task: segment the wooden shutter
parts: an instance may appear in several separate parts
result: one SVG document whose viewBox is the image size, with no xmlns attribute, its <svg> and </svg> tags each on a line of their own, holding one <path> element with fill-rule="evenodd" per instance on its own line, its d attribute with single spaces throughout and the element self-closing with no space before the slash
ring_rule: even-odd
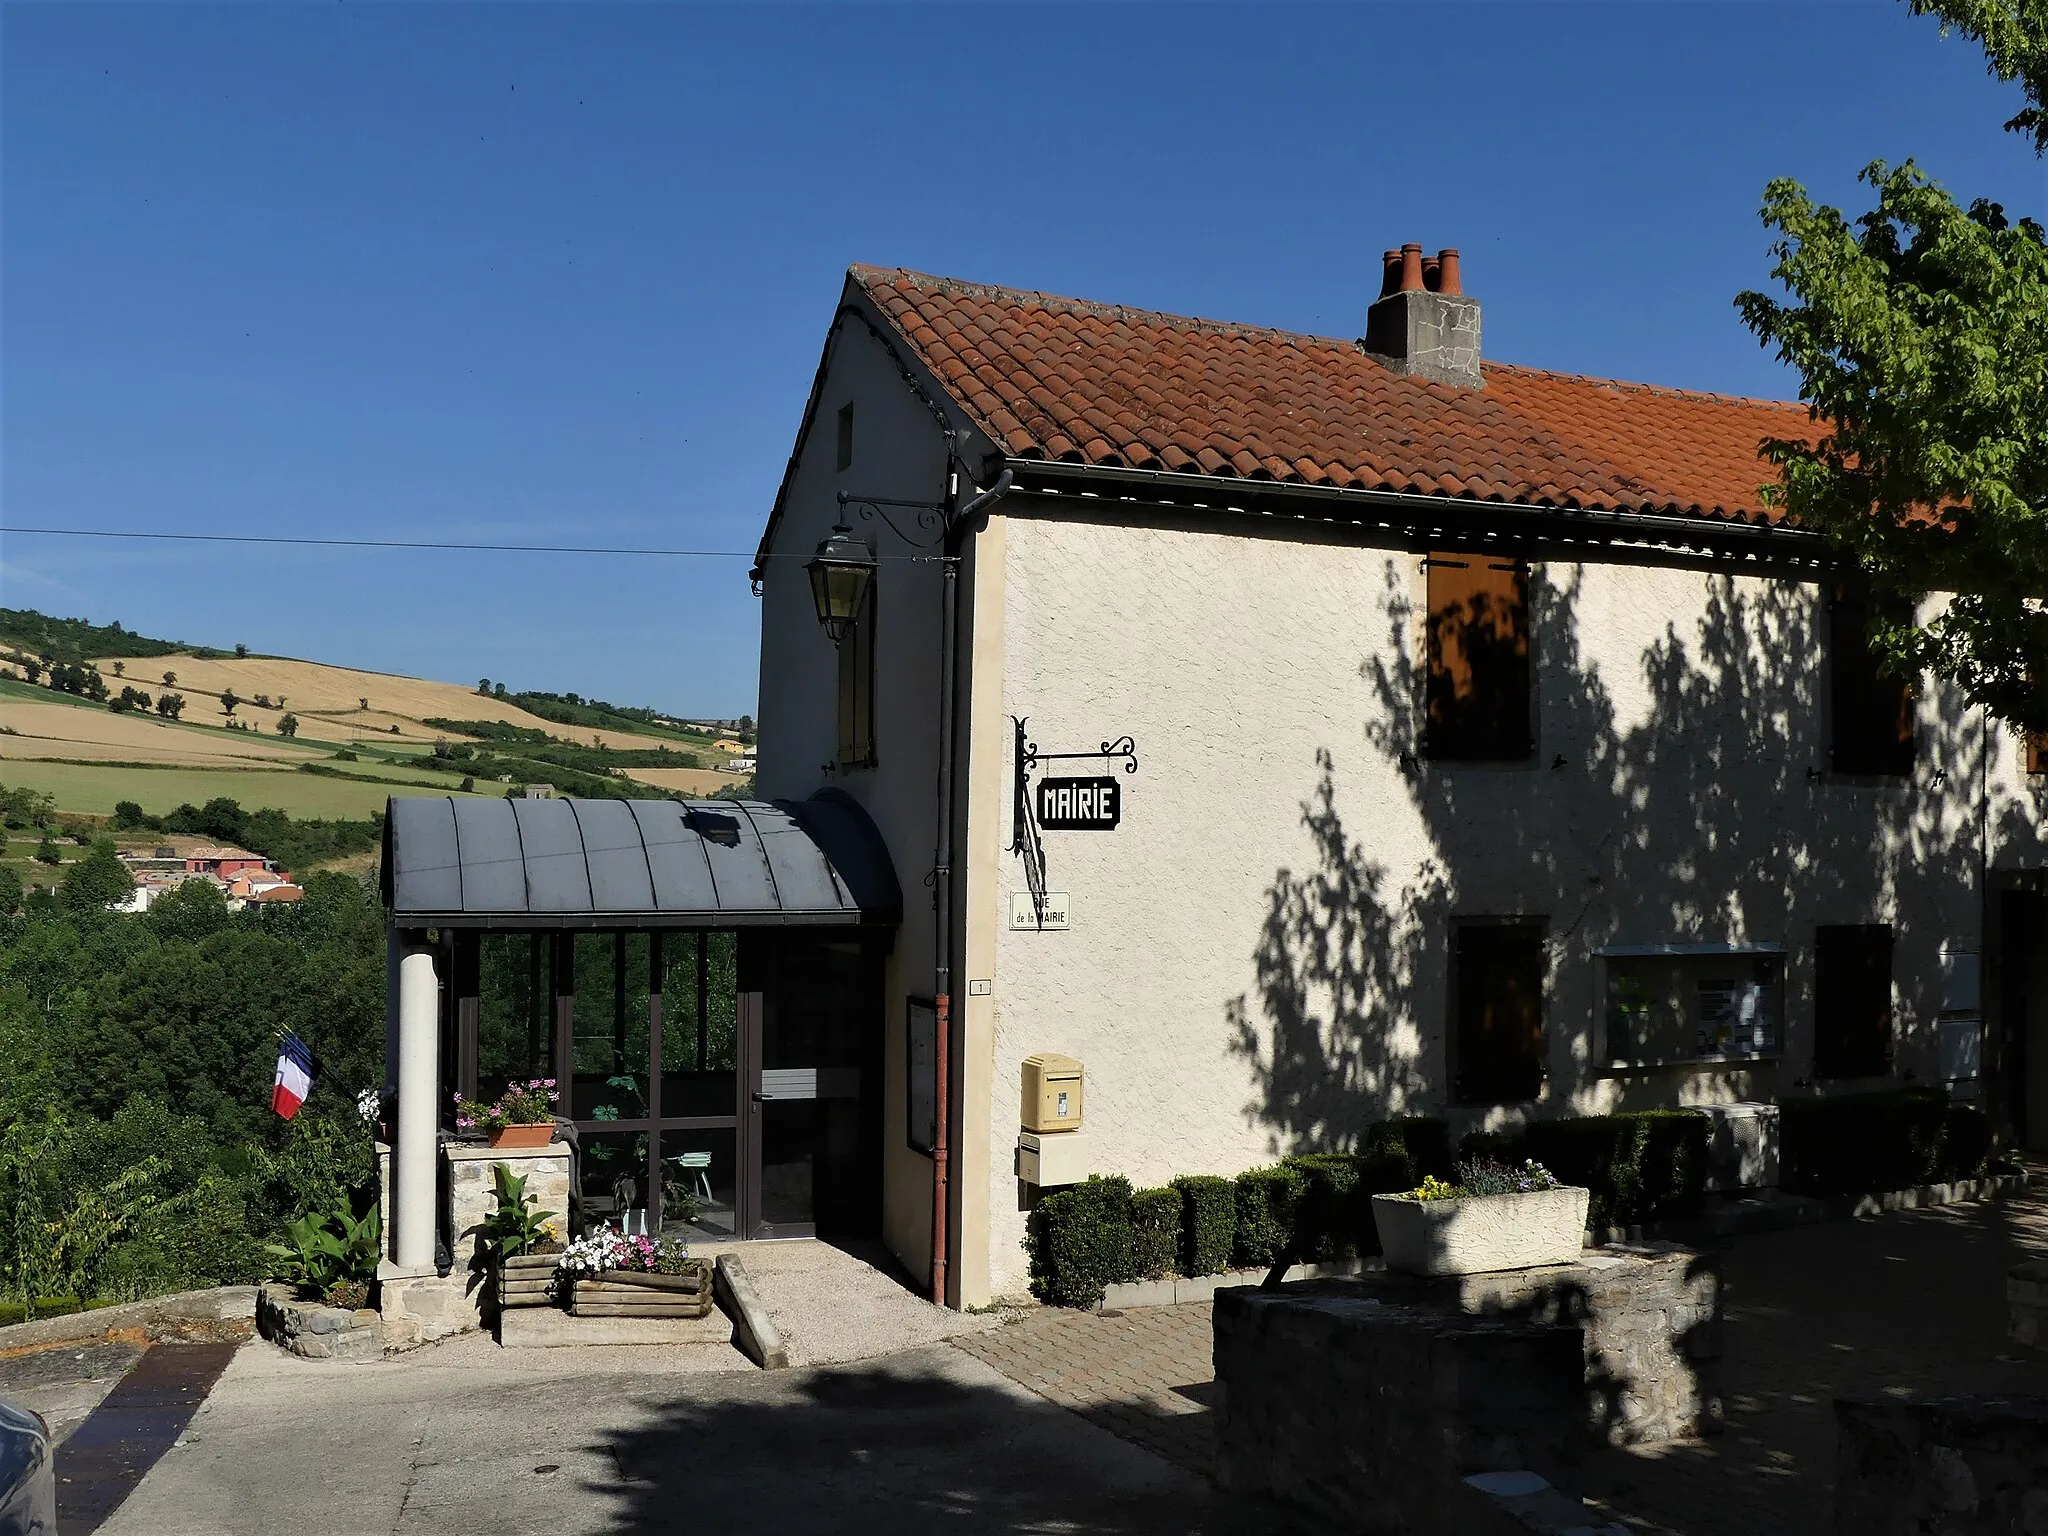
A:
<svg viewBox="0 0 2048 1536">
<path fill-rule="evenodd" d="M 1893 932 L 1889 925 L 1822 926 L 1816 930 L 1815 1020 L 1815 1075 L 1823 1078 L 1840 1078 L 1882 1075 L 1890 1070 L 1892 1048 L 1892 978 Z"/>
<path fill-rule="evenodd" d="M 2025 771 L 2030 774 L 2048 774 L 2048 733 L 2033 733 L 2025 738 L 2023 752 Z"/>
<path fill-rule="evenodd" d="M 1914 755 L 1913 697 L 1908 680 L 1883 674 L 1869 640 L 1869 625 L 1877 609 L 1867 594 L 1845 583 L 1833 591 L 1829 615 L 1831 729 L 1831 765 L 1836 772 L 1847 774 L 1902 775 L 1910 773 Z"/>
<path fill-rule="evenodd" d="M 1451 761 L 1510 761 L 1526 759 L 1533 750 L 1527 568 L 1522 562 L 1481 555 L 1445 553 L 1427 557 L 1427 638 L 1425 751 L 1430 758 Z"/>
<path fill-rule="evenodd" d="M 877 600 L 875 582 L 870 582 L 862 612 L 838 646 L 837 713 L 837 761 L 841 767 L 862 767 L 874 764 L 875 651 Z"/>
<path fill-rule="evenodd" d="M 1543 1000 L 1545 933 L 1541 923 L 1474 923 L 1453 928 L 1453 979 L 1455 1027 L 1453 1070 L 1458 1100 L 1465 1103 L 1500 1103 L 1534 1098 L 1544 1078 Z"/>
</svg>

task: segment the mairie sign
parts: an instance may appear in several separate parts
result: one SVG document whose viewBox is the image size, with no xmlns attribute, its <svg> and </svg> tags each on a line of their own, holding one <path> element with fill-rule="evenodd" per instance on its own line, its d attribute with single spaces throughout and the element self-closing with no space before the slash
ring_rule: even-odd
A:
<svg viewBox="0 0 2048 1536">
<path fill-rule="evenodd" d="M 1038 824 L 1045 830 L 1114 830 L 1120 823 L 1120 783 L 1113 777 L 1046 778 L 1036 784 Z"/>
</svg>

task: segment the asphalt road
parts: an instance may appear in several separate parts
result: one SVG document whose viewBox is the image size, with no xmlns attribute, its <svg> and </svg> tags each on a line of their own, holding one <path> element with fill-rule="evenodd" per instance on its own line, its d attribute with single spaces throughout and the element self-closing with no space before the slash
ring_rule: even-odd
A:
<svg viewBox="0 0 2048 1536">
<path fill-rule="evenodd" d="M 640 1351 L 593 1349 L 505 1351 L 474 1337 L 366 1366 L 296 1360 L 261 1342 L 243 1346 L 181 1438 L 100 1530 L 107 1536 L 248 1536 L 319 1530 L 325 1536 L 508 1536 L 715 1530 L 808 1533 L 1128 1533 L 1132 1536 L 1276 1536 L 1296 1528 L 1278 1512 L 1221 1498 L 1207 1483 L 1095 1427 L 946 1344 L 863 1362 L 774 1372 L 681 1372 Z"/>
</svg>

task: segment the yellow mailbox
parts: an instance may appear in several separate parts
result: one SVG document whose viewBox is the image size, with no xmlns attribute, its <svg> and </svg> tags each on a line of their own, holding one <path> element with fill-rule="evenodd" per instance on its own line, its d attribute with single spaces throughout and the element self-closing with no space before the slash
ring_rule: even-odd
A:
<svg viewBox="0 0 2048 1536">
<path fill-rule="evenodd" d="M 1026 1058 L 1023 1065 L 1022 1120 L 1023 1130 L 1035 1133 L 1075 1131 L 1081 1127 L 1083 1116 L 1083 1066 L 1077 1059 L 1054 1053 L 1041 1053 Z"/>
</svg>

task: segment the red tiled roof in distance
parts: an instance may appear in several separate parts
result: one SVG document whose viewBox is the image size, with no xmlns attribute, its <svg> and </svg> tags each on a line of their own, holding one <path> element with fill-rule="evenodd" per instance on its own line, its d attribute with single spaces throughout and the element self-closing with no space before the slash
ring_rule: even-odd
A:
<svg viewBox="0 0 2048 1536">
<path fill-rule="evenodd" d="M 1484 390 L 1460 389 L 1398 374 L 1350 341 L 1175 316 L 858 265 L 849 274 L 990 437 L 1014 457 L 1565 507 L 1775 521 L 1757 491 L 1777 474 L 1757 453 L 1766 437 L 1815 438 L 1820 430 L 1805 407 L 1486 364 Z"/>
</svg>

